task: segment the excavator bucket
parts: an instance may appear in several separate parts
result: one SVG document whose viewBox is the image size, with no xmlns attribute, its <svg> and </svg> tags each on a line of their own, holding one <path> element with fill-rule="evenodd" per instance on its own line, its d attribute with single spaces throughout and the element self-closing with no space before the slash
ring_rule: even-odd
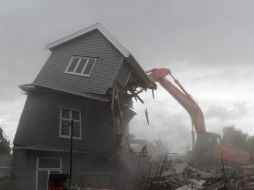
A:
<svg viewBox="0 0 254 190">
<path fill-rule="evenodd" d="M 164 68 L 159 68 L 161 69 L 153 69 L 146 72 L 147 73 L 150 80 L 154 82 L 156 82 L 160 80 L 158 79 L 162 79 L 164 78 L 169 74 L 172 72 L 168 69 Z"/>
</svg>

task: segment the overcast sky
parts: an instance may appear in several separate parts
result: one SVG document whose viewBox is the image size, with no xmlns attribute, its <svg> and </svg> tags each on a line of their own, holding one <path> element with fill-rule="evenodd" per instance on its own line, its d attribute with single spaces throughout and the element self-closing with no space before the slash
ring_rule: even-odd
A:
<svg viewBox="0 0 254 190">
<path fill-rule="evenodd" d="M 29 0 L 16 1 L 8 0 L 0 0 L 0 80 L 1 84 L 0 103 L 0 124 L 4 129 L 11 140 L 13 139 L 26 96 L 19 90 L 18 85 L 32 82 L 50 54 L 44 47 L 49 43 L 98 22 L 102 24 L 109 32 L 133 54 L 145 70 L 157 67 L 163 67 L 170 68 L 175 76 L 198 102 L 204 113 L 205 117 L 207 130 L 222 133 L 222 127 L 233 125 L 245 132 L 254 135 L 253 123 L 254 119 L 254 87 L 253 83 L 254 79 L 254 1 L 242 0 L 212 0 L 208 1 L 204 0 L 197 1 L 183 0 L 141 0 L 137 1 L 109 0 L 105 1 L 93 0 L 39 0 L 35 1 Z M 131 132 L 139 138 L 156 139 L 160 138 L 166 141 L 177 150 L 184 149 L 190 145 L 190 118 L 184 109 L 163 89 L 159 88 L 155 93 L 155 99 L 152 99 L 150 91 L 142 95 L 145 101 L 145 105 L 135 104 L 135 109 L 138 114 L 131 124 Z M 151 124 L 147 127 L 144 115 L 144 108 L 148 108 Z"/>
</svg>

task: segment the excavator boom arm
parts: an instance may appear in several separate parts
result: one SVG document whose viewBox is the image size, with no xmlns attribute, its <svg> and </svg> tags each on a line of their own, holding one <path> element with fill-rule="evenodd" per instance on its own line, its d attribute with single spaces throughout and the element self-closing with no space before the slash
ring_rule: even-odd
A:
<svg viewBox="0 0 254 190">
<path fill-rule="evenodd" d="M 201 138 L 205 137 L 204 141 L 205 140 L 209 140 L 208 132 L 206 132 L 205 123 L 203 113 L 199 106 L 187 92 L 179 82 L 180 81 L 176 80 L 169 69 L 162 68 L 160 69 L 153 69 L 147 72 L 148 73 L 148 77 L 154 82 L 159 82 L 161 86 L 167 90 L 185 109 L 189 114 L 190 116 L 197 135 Z M 220 160 L 221 158 L 232 162 L 237 164 L 244 165 L 249 164 L 250 162 L 250 154 L 247 152 L 240 151 L 232 149 L 230 149 L 226 147 L 219 147 L 215 146 L 214 148 L 213 155 L 215 159 Z M 167 75 L 171 75 L 177 85 L 177 86 L 171 83 L 166 77 Z"/>
<path fill-rule="evenodd" d="M 173 77 L 169 69 L 161 68 L 163 69 L 153 69 L 149 71 L 148 70 L 148 75 L 151 80 L 155 82 L 159 82 L 161 86 L 169 92 L 185 109 L 189 114 L 191 118 L 193 126 L 194 126 L 195 130 L 198 135 L 206 132 L 204 118 L 203 114 L 199 106 L 198 105 L 177 80 Z M 170 82 L 166 77 L 169 73 L 170 74 L 176 83 L 179 87 L 179 88 L 175 85 Z"/>
</svg>

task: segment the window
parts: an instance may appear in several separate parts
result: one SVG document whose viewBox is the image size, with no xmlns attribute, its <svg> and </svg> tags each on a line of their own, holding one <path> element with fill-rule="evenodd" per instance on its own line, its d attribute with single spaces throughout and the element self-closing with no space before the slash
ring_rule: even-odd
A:
<svg viewBox="0 0 254 190">
<path fill-rule="evenodd" d="M 86 76 L 90 76 L 90 74 L 97 59 L 98 58 L 86 57 L 73 56 L 70 61 L 70 62 L 67 67 L 65 72 L 68 73 L 81 75 Z"/>
<path fill-rule="evenodd" d="M 62 159 L 60 158 L 37 158 L 36 176 L 36 190 L 47 190 L 48 188 L 48 179 L 50 174 L 57 174 L 62 172 Z"/>
<path fill-rule="evenodd" d="M 65 108 L 61 108 L 60 111 L 60 131 L 59 129 L 60 134 L 59 136 L 61 137 L 70 138 L 71 133 L 71 129 L 70 124 L 71 126 L 71 122 L 73 119 L 73 133 L 72 135 L 74 139 L 81 139 L 81 111 L 70 109 Z"/>
</svg>

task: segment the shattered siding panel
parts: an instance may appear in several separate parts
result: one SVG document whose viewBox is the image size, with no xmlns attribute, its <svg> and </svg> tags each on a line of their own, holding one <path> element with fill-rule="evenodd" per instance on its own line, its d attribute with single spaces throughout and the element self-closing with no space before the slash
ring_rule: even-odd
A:
<svg viewBox="0 0 254 190">
<path fill-rule="evenodd" d="M 113 45 L 108 42 L 104 36 L 97 31 L 95 31 L 78 38 L 54 49 L 52 49 L 52 53 L 44 66 L 34 81 L 34 85 L 35 84 L 51 88 L 60 90 L 66 92 L 73 90 L 80 92 L 88 92 L 98 94 L 106 94 L 107 90 L 112 86 L 112 82 L 115 78 L 118 72 L 119 68 L 123 61 L 123 56 L 117 51 Z M 70 60 L 73 55 L 85 56 L 98 57 L 97 62 L 96 62 L 92 71 L 90 77 L 76 75 L 64 73 L 65 70 Z"/>
</svg>

